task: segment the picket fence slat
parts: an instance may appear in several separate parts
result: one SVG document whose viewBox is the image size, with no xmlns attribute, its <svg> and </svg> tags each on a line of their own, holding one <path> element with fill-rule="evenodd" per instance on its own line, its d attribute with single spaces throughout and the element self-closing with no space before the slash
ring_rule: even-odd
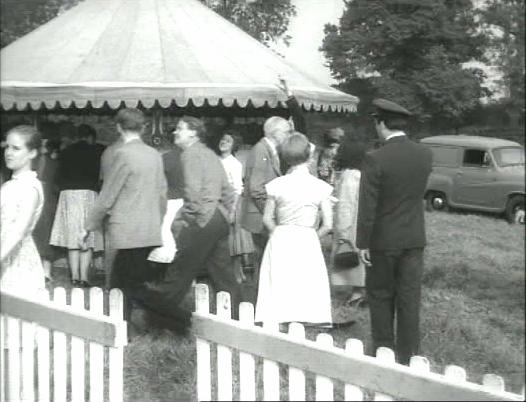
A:
<svg viewBox="0 0 526 402">
<path fill-rule="evenodd" d="M 85 343 L 83 339 L 78 337 L 72 336 L 71 339 L 71 361 L 70 365 L 71 375 L 71 400 L 74 402 L 83 401 L 85 397 L 85 366 L 84 362 L 85 358 Z M 84 290 L 80 288 L 74 288 L 71 292 L 71 307 L 72 307 L 80 311 L 84 310 Z"/>
<path fill-rule="evenodd" d="M 37 328 L 37 358 L 38 366 L 37 370 L 38 382 L 38 401 L 46 401 L 46 402 L 50 400 L 50 382 L 51 378 L 50 373 L 51 373 L 50 358 L 50 332 L 48 328 L 38 325 Z M 43 289 L 39 294 L 39 298 L 43 301 L 49 302 L 50 297 L 47 290 Z"/>
<path fill-rule="evenodd" d="M 197 397 L 198 401 L 208 401 L 212 400 L 211 380 L 211 360 L 210 343 L 198 337 L 196 340 L 197 366 Z M 209 297 L 209 288 L 204 284 L 196 284 L 195 288 L 196 310 L 197 313 L 205 314 L 209 314 L 210 310 Z"/>
<path fill-rule="evenodd" d="M 468 382 L 459 383 L 437 373 L 420 373 L 404 365 L 380 363 L 377 358 L 366 356 L 351 356 L 339 348 L 334 347 L 330 350 L 324 350 L 311 341 L 293 339 L 288 335 L 255 326 L 250 328 L 234 320 L 228 322 L 219 319 L 211 314 L 201 314 L 196 312 L 193 317 L 192 331 L 196 337 L 220 344 L 273 361 L 306 370 L 354 385 L 365 389 L 369 389 L 398 398 L 413 400 L 429 399 L 440 400 L 519 401 L 524 399 L 518 394 L 507 392 L 498 392 L 492 391 L 481 385 Z"/>
<path fill-rule="evenodd" d="M 2 293 L 2 310 L 0 316 L 0 401 L 51 401 L 86 401 L 86 342 L 90 340 L 89 357 L 89 377 L 90 381 L 89 400 L 94 401 L 110 400 L 112 402 L 123 402 L 123 348 L 126 342 L 126 323 L 123 319 L 123 296 L 121 290 L 115 289 L 110 292 L 110 317 L 103 314 L 104 296 L 100 288 L 92 288 L 89 293 L 90 301 L 90 312 L 84 308 L 84 289 L 72 289 L 69 306 L 67 302 L 66 289 L 57 286 L 52 292 L 52 300 L 47 290 L 43 289 L 34 297 L 21 296 L 7 293 Z M 104 398 L 104 345 L 115 346 L 109 350 L 109 367 L 111 389 L 108 393 L 108 398 Z M 107 332 L 93 336 L 93 327 L 83 337 L 81 329 L 89 327 L 94 322 L 97 329 L 102 329 Z M 85 320 L 79 328 L 74 328 L 68 317 L 75 323 Z M 53 312 L 57 313 L 57 322 L 52 322 Z"/>
<path fill-rule="evenodd" d="M 493 374 L 485 374 L 482 380 L 482 384 L 489 388 L 498 392 L 501 392 L 505 390 L 505 386 L 504 379 L 500 376 Z"/>
<path fill-rule="evenodd" d="M 6 371 L 5 350 L 6 342 L 5 333 L 6 327 L 5 322 L 5 318 L 3 314 L 0 314 L 0 344 L 1 348 L 0 355 L 0 402 L 5 402 L 6 398 Z"/>
<path fill-rule="evenodd" d="M 345 401 L 362 401 L 364 396 L 362 390 L 357 386 L 347 383 L 346 383 L 344 387 L 344 397 Z M 345 346 L 345 351 L 347 355 L 354 356 L 364 356 L 364 349 L 363 344 L 360 340 L 356 339 L 347 339 Z"/>
<path fill-rule="evenodd" d="M 316 399 L 332 400 L 334 392 L 334 379 L 345 382 L 345 400 L 364 400 L 364 389 L 374 390 L 374 400 L 392 400 L 396 398 L 412 400 L 438 400 L 523 401 L 525 396 L 505 391 L 504 379 L 491 373 L 484 376 L 482 385 L 468 382 L 465 370 L 458 366 L 447 366 L 443 375 L 431 372 L 428 359 L 421 356 L 412 356 L 409 367 L 395 363 L 394 352 L 387 348 L 378 348 L 376 357 L 365 356 L 362 342 L 356 339 L 347 339 L 344 350 L 334 346 L 330 334 L 320 334 L 316 343 L 306 339 L 302 324 L 290 323 L 288 334 L 280 333 L 278 323 L 265 323 L 264 328 L 254 325 L 254 309 L 250 303 L 241 303 L 240 308 L 240 321 L 230 320 L 222 311 L 222 298 L 218 298 L 218 316 L 209 313 L 208 287 L 202 284 L 196 286 L 196 312 L 193 317 L 192 330 L 198 340 L 198 386 L 198 395 L 211 395 L 210 386 L 211 366 L 209 346 L 213 342 L 225 348 L 238 350 L 240 354 L 240 400 L 255 400 L 257 395 L 255 384 L 255 356 L 263 358 L 263 400 L 280 400 L 279 363 L 289 365 L 289 400 L 305 400 L 305 376 L 303 369 L 316 374 Z M 201 353 L 199 344 L 208 347 L 208 353 Z"/>
<path fill-rule="evenodd" d="M 461 383 L 466 382 L 467 378 L 467 374 L 464 368 L 461 367 L 456 365 L 448 365 L 445 369 L 444 376 L 448 379 L 453 382 Z"/>
<path fill-rule="evenodd" d="M 35 400 L 34 383 L 35 378 L 34 373 L 34 360 L 35 340 L 34 336 L 35 326 L 31 322 L 21 321 L 22 341 L 22 348 L 21 352 L 22 362 L 21 368 L 22 374 L 22 390 L 21 395 L 22 401 L 26 401 L 30 402 Z"/>
<path fill-rule="evenodd" d="M 67 353 L 66 334 L 59 331 L 54 331 L 53 336 L 53 396 L 55 402 L 66 402 L 67 358 Z M 53 302 L 58 305 L 65 306 L 66 304 L 66 293 L 64 288 L 59 287 L 54 289 Z"/>
<path fill-rule="evenodd" d="M 123 346 L 118 346 L 114 347 L 109 347 L 109 402 L 122 402 L 124 397 L 123 392 L 123 376 L 124 350 Z M 123 320 L 123 310 L 124 300 L 122 290 L 114 288 L 109 292 L 109 307 L 110 317 L 119 320 Z"/>
<path fill-rule="evenodd" d="M 390 349 L 385 347 L 379 347 L 376 352 L 376 359 L 386 364 L 395 364 L 395 356 L 394 351 Z M 393 401 L 394 399 L 389 395 L 383 393 L 377 392 L 374 397 L 374 401 Z"/>
<path fill-rule="evenodd" d="M 232 353 L 230 348 L 222 345 L 217 345 L 217 363 L 218 371 L 217 369 L 218 381 L 218 401 L 232 401 Z M 226 292 L 219 292 L 217 295 L 217 316 L 222 319 L 229 320 L 231 319 L 231 310 L 230 295 Z"/>
<path fill-rule="evenodd" d="M 20 350 L 20 322 L 18 319 L 9 316 L 6 321 L 7 325 L 7 332 L 6 330 L 8 352 L 7 363 L 7 400 L 15 400 L 20 398 L 20 379 L 21 373 L 19 348 Z"/>
<path fill-rule="evenodd" d="M 89 384 L 90 390 L 89 394 L 90 400 L 92 402 L 102 401 L 104 393 L 104 354 L 103 345 L 93 342 L 89 342 Z M 89 311 L 98 315 L 103 315 L 103 294 L 102 289 L 95 287 L 89 289 L 89 298 L 90 302 Z"/>
<path fill-rule="evenodd" d="M 104 315 L 95 315 L 86 310 L 80 311 L 76 311 L 66 304 L 62 305 L 51 302 L 29 298 L 7 293 L 2 293 L 1 298 L 2 313 L 19 319 L 37 323 L 46 327 L 51 330 L 55 330 L 87 339 L 92 342 L 96 342 L 102 345 L 109 346 L 124 346 L 127 342 L 125 321 L 116 322 L 109 317 Z"/>
<path fill-rule="evenodd" d="M 325 376 L 320 375 L 316 375 L 316 401 L 334 401 L 334 396 L 333 381 L 329 378 Z M 318 345 L 325 348 L 329 350 L 334 346 L 332 336 L 325 333 L 321 333 L 317 335 L 316 341 Z"/>
<path fill-rule="evenodd" d="M 240 401 L 256 401 L 256 388 L 255 365 L 255 358 L 250 354 L 242 352 L 239 353 L 240 391 Z M 248 326 L 249 327 L 254 325 L 254 306 L 250 303 L 244 302 L 240 304 L 239 312 L 240 322 Z"/>
<path fill-rule="evenodd" d="M 305 375 L 304 371 L 298 368 L 289 365 L 289 400 L 298 401 L 306 401 L 306 384 Z M 294 322 L 289 324 L 288 332 L 291 338 L 296 339 L 305 340 L 305 327 L 300 323 L 296 323 Z"/>
<path fill-rule="evenodd" d="M 280 399 L 280 388 L 279 367 L 277 362 L 267 359 L 263 359 L 263 378 L 264 382 L 263 389 L 263 401 L 276 401 Z M 268 331 L 276 333 L 279 332 L 279 324 L 276 322 L 264 322 L 264 329 Z"/>
</svg>

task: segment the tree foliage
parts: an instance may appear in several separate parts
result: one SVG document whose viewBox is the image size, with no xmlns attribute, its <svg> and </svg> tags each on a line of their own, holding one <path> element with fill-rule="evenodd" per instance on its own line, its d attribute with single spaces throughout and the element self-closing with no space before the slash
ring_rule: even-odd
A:
<svg viewBox="0 0 526 402">
<path fill-rule="evenodd" d="M 290 0 L 257 0 L 253 1 L 241 0 L 200 0 L 216 12 L 233 23 L 253 37 L 263 43 L 267 45 L 272 42 L 277 42 L 281 40 L 288 45 L 290 40 L 290 36 L 286 34 L 290 19 L 296 15 L 296 11 L 295 7 Z"/>
<path fill-rule="evenodd" d="M 459 120 L 464 112 L 476 106 L 484 91 L 481 85 L 483 76 L 480 70 L 463 68 L 463 63 L 483 57 L 485 38 L 477 29 L 476 13 L 470 0 L 348 0 L 339 26 L 327 24 L 322 49 L 327 59 L 333 75 L 343 88 L 352 90 L 358 81 L 367 81 L 368 85 L 360 85 L 361 90 L 368 90 L 367 96 L 382 96 L 399 102 L 418 114 L 422 120 L 433 120 L 438 117 L 454 122 Z"/>
<path fill-rule="evenodd" d="M 489 63 L 499 67 L 503 74 L 503 79 L 501 83 L 505 88 L 510 101 L 513 106 L 524 112 L 525 60 L 525 4 L 524 0 L 489 0 L 487 5 L 482 14 L 485 32 L 489 38 L 489 49 L 487 56 Z"/>
<path fill-rule="evenodd" d="M 5 47 L 12 42 L 30 32 L 55 17 L 62 12 L 77 4 L 81 0 L 0 0 L 0 7 L 1 12 L 0 21 L 0 43 L 1 47 Z"/>
</svg>

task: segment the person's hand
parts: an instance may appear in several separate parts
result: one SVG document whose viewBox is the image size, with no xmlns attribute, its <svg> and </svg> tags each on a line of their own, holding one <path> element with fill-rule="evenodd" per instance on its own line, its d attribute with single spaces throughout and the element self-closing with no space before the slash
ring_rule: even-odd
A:
<svg viewBox="0 0 526 402">
<path fill-rule="evenodd" d="M 78 240 L 80 248 L 85 251 L 88 247 L 87 246 L 87 240 L 90 232 L 89 232 L 86 230 L 82 230 L 79 234 Z"/>
<path fill-rule="evenodd" d="M 285 78 L 281 76 L 279 76 L 279 82 L 278 87 L 289 97 L 293 96 L 292 95 L 292 93 L 289 88 L 287 82 Z"/>
<path fill-rule="evenodd" d="M 234 264 L 234 272 L 235 278 L 237 283 L 240 284 L 246 281 L 246 277 L 243 271 L 241 264 Z"/>
<path fill-rule="evenodd" d="M 370 256 L 370 252 L 369 249 L 362 249 L 360 250 L 359 251 L 359 255 L 360 259 L 365 265 L 366 266 L 370 266 L 372 265 Z"/>
</svg>

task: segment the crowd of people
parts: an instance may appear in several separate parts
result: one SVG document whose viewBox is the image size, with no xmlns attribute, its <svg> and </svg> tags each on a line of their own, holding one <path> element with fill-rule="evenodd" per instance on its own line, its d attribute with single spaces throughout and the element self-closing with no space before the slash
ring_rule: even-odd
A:
<svg viewBox="0 0 526 402">
<path fill-rule="evenodd" d="M 246 299 L 244 287 L 249 278 L 255 282 L 255 319 L 257 323 L 300 323 L 327 328 L 352 324 L 333 322 L 330 285 L 349 288 L 349 304 L 370 308 L 373 347 L 386 346 L 394 349 L 400 362 L 407 364 L 411 355 L 418 353 L 420 288 L 425 240 L 422 197 L 431 167 L 430 152 L 408 139 L 403 130 L 411 113 L 395 103 L 380 99 L 373 101 L 375 128 L 384 145 L 368 153 L 366 144 L 336 128 L 326 133 L 322 146 L 313 145 L 298 102 L 282 80 L 281 87 L 287 95 L 291 120 L 272 115 L 263 124 L 263 137 L 250 149 L 239 150 L 243 134 L 227 128 L 211 147 L 204 120 L 182 115 L 172 133 L 174 148 L 162 154 L 141 140 L 147 118 L 140 109 L 121 108 L 114 118 L 119 139 L 104 150 L 93 143 L 97 132 L 87 124 L 76 127 L 70 123 L 61 124 L 61 144 L 45 139 L 34 126 L 21 125 L 10 129 L 5 138 L 5 162 L 12 175 L 1 187 L 1 290 L 31 295 L 45 287 L 45 280 L 50 278 L 55 246 L 66 250 L 72 286 L 89 286 L 88 275 L 94 252 L 103 251 L 108 288 L 119 287 L 125 294 L 125 319 L 130 320 L 134 305 L 144 309 L 149 325 L 185 332 L 191 324 L 191 313 L 180 306 L 196 277 L 207 276 L 215 290 L 230 292 L 235 320 L 238 315 L 238 303 Z M 332 236 L 330 255 L 325 255 L 320 239 Z M 344 254 L 360 257 L 353 263 L 341 262 Z"/>
</svg>

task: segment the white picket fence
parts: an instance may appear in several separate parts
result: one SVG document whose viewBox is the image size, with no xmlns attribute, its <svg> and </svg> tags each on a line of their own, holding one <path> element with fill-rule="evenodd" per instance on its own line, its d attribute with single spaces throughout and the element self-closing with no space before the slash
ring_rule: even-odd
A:
<svg viewBox="0 0 526 402">
<path fill-rule="evenodd" d="M 76 288 L 71 291 L 68 305 L 65 288 L 54 288 L 52 301 L 46 290 L 40 294 L 38 300 L 28 299 L 5 293 L 1 294 L 0 327 L 0 338 L 2 349 L 0 364 L 0 401 L 83 401 L 88 400 L 94 402 L 104 401 L 119 402 L 123 401 L 123 349 L 127 342 L 127 330 L 126 323 L 123 319 L 123 296 L 121 290 L 113 289 L 107 296 L 99 287 L 87 290 Z M 105 314 L 105 301 L 109 315 Z M 85 301 L 90 306 L 85 309 Z"/>
<path fill-rule="evenodd" d="M 290 324 L 288 333 L 280 333 L 278 324 L 261 327 L 254 325 L 254 309 L 251 303 L 240 303 L 240 321 L 231 320 L 230 294 L 223 292 L 217 293 L 217 315 L 210 314 L 208 286 L 199 283 L 196 287 L 196 311 L 193 317 L 193 332 L 196 337 L 197 359 L 197 396 L 199 401 L 215 400 L 232 401 L 234 396 L 233 388 L 238 390 L 239 400 L 279 400 L 284 398 L 280 390 L 280 381 L 286 385 L 287 378 L 280 378 L 280 362 L 288 367 L 288 400 L 306 400 L 306 379 L 311 372 L 315 377 L 315 395 L 309 399 L 332 401 L 337 386 L 341 386 L 345 401 L 360 401 L 368 398 L 378 401 L 396 400 L 400 399 L 421 400 L 524 401 L 524 387 L 522 395 L 506 392 L 503 378 L 490 373 L 483 377 L 483 385 L 468 382 L 465 370 L 459 366 L 449 365 L 443 375 L 431 372 L 429 362 L 425 357 L 417 356 L 412 358 L 409 367 L 395 363 L 394 352 L 387 348 L 379 348 L 375 357 L 364 355 L 362 341 L 355 339 L 347 339 L 344 349 L 334 347 L 332 336 L 323 332 L 317 336 L 316 342 L 305 339 L 304 327 L 297 323 Z M 256 389 L 258 378 L 257 360 L 262 359 L 262 395 Z M 217 344 L 217 354 L 213 353 L 212 344 Z M 232 358 L 239 353 L 239 361 Z M 212 395 L 215 383 L 216 392 Z"/>
</svg>

